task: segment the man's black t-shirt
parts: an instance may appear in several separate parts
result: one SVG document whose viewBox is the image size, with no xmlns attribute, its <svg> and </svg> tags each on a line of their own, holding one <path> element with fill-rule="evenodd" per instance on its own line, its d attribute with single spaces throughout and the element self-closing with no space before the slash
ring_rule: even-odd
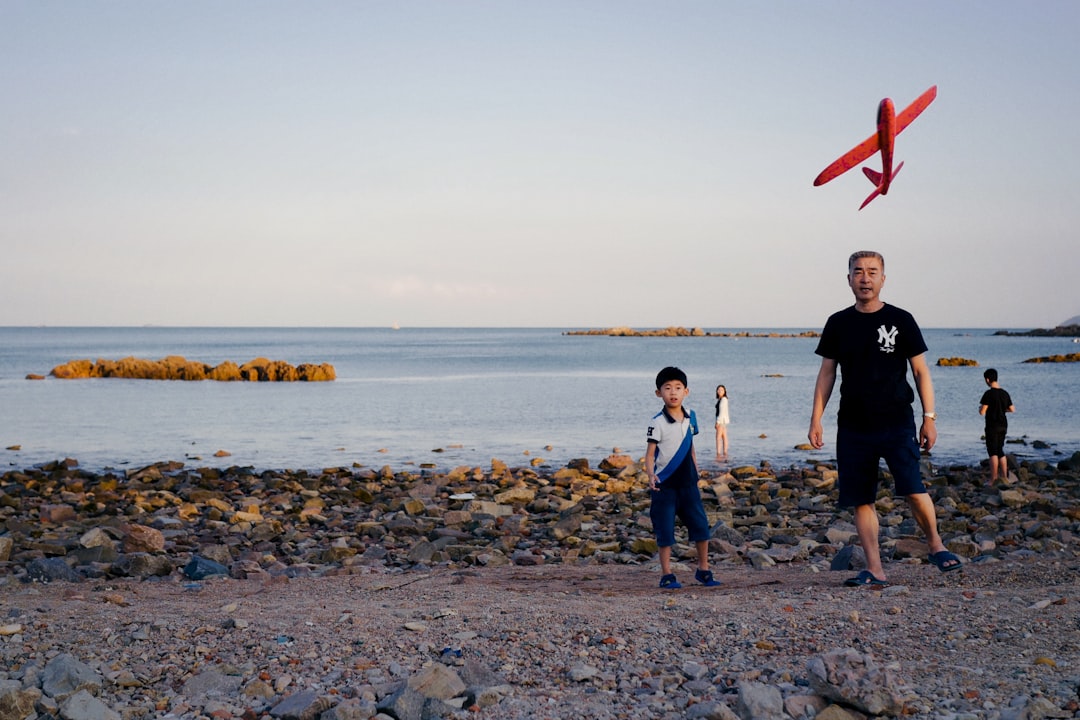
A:
<svg viewBox="0 0 1080 720">
<path fill-rule="evenodd" d="M 927 348 L 919 327 L 910 313 L 886 303 L 880 310 L 872 313 L 861 313 L 852 306 L 829 316 L 815 353 L 838 362 L 841 378 L 838 426 L 852 429 L 873 430 L 906 426 L 913 424 L 912 405 L 915 395 L 906 378 L 909 359 L 926 352 Z"/>
</svg>

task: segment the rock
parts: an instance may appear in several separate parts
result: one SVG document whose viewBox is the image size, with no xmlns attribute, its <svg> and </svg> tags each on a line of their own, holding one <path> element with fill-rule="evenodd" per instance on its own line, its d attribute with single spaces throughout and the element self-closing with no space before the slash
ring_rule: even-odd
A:
<svg viewBox="0 0 1080 720">
<path fill-rule="evenodd" d="M 128 553 L 120 556 L 112 566 L 114 571 L 119 575 L 142 578 L 158 576 L 166 576 L 172 573 L 174 568 L 169 558 L 159 555 L 152 555 L 148 553 Z"/>
<path fill-rule="evenodd" d="M 283 361 L 272 361 L 265 358 L 256 358 L 240 366 L 230 360 L 213 367 L 201 362 L 188 360 L 181 356 L 169 356 L 156 361 L 130 357 L 114 360 L 99 359 L 95 364 L 88 360 L 73 360 L 53 368 L 50 374 L 58 379 L 101 378 L 114 378 L 195 381 L 209 380 L 216 381 L 256 381 L 287 382 L 304 381 L 315 382 L 336 380 L 335 368 L 328 363 L 316 364 L 302 364 L 295 367 Z M 42 376 L 27 376 L 28 379 L 36 379 Z"/>
<path fill-rule="evenodd" d="M 182 572 L 188 578 L 192 580 L 202 580 L 212 576 L 228 576 L 229 572 L 228 568 L 223 564 L 195 555 L 184 568 Z"/>
<path fill-rule="evenodd" d="M 54 581 L 81 582 L 84 578 L 61 558 L 34 559 L 26 566 L 26 576 L 29 581 L 48 583 Z"/>
<path fill-rule="evenodd" d="M 786 720 L 787 716 L 784 710 L 783 698 L 780 691 L 777 687 L 758 682 L 744 682 L 738 683 L 738 691 L 737 712 L 740 717 L 755 720 Z"/>
<path fill-rule="evenodd" d="M 269 713 L 271 717 L 287 720 L 314 720 L 336 703 L 329 697 L 319 694 L 312 690 L 306 690 L 290 695 L 270 709 Z"/>
<path fill-rule="evenodd" d="M 936 363 L 937 366 L 942 367 L 955 367 L 960 366 L 973 367 L 978 366 L 978 362 L 975 360 L 959 357 L 952 357 L 948 358 L 939 358 Z"/>
<path fill-rule="evenodd" d="M 811 659 L 807 666 L 811 688 L 821 696 L 853 706 L 871 715 L 899 715 L 903 707 L 903 702 L 894 689 L 899 685 L 889 670 L 878 667 L 871 656 L 861 654 L 853 649 L 848 648 L 830 651 Z"/>
<path fill-rule="evenodd" d="M 96 671 L 67 653 L 61 653 L 48 662 L 42 674 L 42 691 L 48 696 L 61 701 L 73 695 L 79 691 L 90 691 L 94 693 L 100 691 L 104 680 Z"/>
<path fill-rule="evenodd" d="M 574 682 L 584 682 L 594 677 L 600 673 L 599 669 L 591 665 L 583 663 L 576 663 L 567 670 L 567 677 Z"/>
<path fill-rule="evenodd" d="M 409 687 L 427 698 L 434 698 L 445 700 L 458 696 L 465 691 L 466 685 L 454 670 L 440 663 L 435 663 L 413 676 L 406 682 Z"/>
<path fill-rule="evenodd" d="M 123 551 L 127 553 L 158 553 L 164 551 L 165 543 L 163 534 L 157 529 L 137 524 L 130 524 L 123 527 L 124 535 L 122 546 Z"/>
<path fill-rule="evenodd" d="M 0 718 L 18 720 L 35 717 L 35 708 L 42 695 L 41 691 L 36 688 L 24 688 L 16 681 L 0 680 Z"/>
<path fill-rule="evenodd" d="M 103 702 L 85 690 L 80 690 L 60 703 L 60 715 L 65 720 L 122 720 L 122 715 L 110 708 Z"/>
</svg>

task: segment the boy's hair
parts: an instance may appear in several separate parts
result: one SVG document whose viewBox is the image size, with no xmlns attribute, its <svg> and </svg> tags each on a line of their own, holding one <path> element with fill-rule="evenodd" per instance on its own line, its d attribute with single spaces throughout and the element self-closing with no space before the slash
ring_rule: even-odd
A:
<svg viewBox="0 0 1080 720">
<path fill-rule="evenodd" d="M 991 382 L 996 382 L 998 379 L 998 373 L 996 369 L 992 368 L 987 368 L 983 374 L 985 379 Z"/>
<path fill-rule="evenodd" d="M 854 264 L 858 259 L 867 258 L 876 258 L 881 264 L 882 271 L 884 271 L 885 263 L 883 256 L 878 251 L 856 251 L 849 257 L 848 264 L 848 273 L 851 274 Z"/>
<path fill-rule="evenodd" d="M 687 377 L 685 373 L 677 367 L 669 366 L 661 370 L 656 377 L 656 389 L 659 390 L 666 383 L 672 381 L 679 381 L 686 387 L 688 387 Z"/>
</svg>

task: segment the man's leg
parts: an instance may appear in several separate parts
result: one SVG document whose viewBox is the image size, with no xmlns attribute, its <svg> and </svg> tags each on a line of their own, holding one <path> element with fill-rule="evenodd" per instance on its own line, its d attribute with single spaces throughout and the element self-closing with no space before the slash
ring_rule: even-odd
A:
<svg viewBox="0 0 1080 720">
<path fill-rule="evenodd" d="M 672 550 L 671 546 L 664 546 L 659 548 L 659 556 L 661 567 L 661 574 L 666 575 L 671 574 L 671 558 Z"/>
<path fill-rule="evenodd" d="M 880 557 L 879 544 L 879 521 L 876 509 L 873 504 L 857 505 L 854 509 L 854 520 L 860 542 L 866 556 L 867 568 L 875 577 L 882 580 L 886 579 Z"/>
<path fill-rule="evenodd" d="M 928 548 L 931 554 L 946 550 L 938 531 L 936 520 L 936 514 L 932 499 L 928 493 L 918 493 L 907 497 L 913 516 L 926 537 Z"/>
</svg>

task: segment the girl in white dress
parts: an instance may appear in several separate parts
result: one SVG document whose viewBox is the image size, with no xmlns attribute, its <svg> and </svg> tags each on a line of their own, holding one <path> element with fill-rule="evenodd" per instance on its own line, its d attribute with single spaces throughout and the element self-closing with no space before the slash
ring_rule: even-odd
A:
<svg viewBox="0 0 1080 720">
<path fill-rule="evenodd" d="M 727 460 L 728 448 L 727 426 L 730 422 L 727 393 L 725 385 L 718 385 L 716 389 L 716 420 L 715 424 L 716 430 L 716 446 L 717 460 Z"/>
</svg>

